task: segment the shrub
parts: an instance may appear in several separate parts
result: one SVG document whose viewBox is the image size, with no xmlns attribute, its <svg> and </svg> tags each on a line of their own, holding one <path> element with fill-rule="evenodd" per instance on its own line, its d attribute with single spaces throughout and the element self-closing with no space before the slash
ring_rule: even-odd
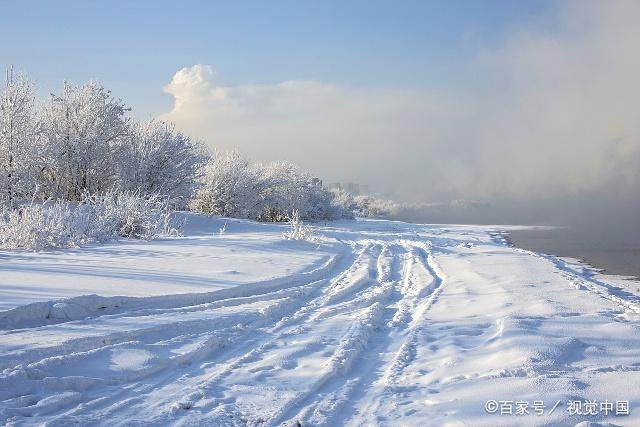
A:
<svg viewBox="0 0 640 427">
<path fill-rule="evenodd" d="M 163 122 L 155 120 L 145 124 L 136 123 L 132 127 L 127 145 L 123 150 L 123 157 L 120 163 L 119 184 L 124 190 L 137 191 L 144 195 L 161 194 L 167 198 L 172 207 L 185 208 L 196 190 L 202 167 L 206 161 L 207 157 L 201 144 L 191 139 L 170 125 Z"/>
<path fill-rule="evenodd" d="M 265 165 L 252 163 L 235 151 L 226 153 L 216 153 L 206 169 L 205 177 L 192 205 L 192 209 L 208 214 L 251 219 L 270 222 L 280 222 L 289 220 L 290 212 L 297 211 L 301 219 L 313 221 L 353 217 L 350 211 L 335 201 L 334 194 L 323 186 L 320 180 L 301 170 L 294 164 L 287 162 L 275 162 Z"/>
<path fill-rule="evenodd" d="M 161 234 L 171 234 L 175 232 L 170 223 L 170 212 L 168 206 L 167 199 L 158 195 L 142 196 L 134 192 L 117 192 L 112 190 L 102 195 L 85 197 L 79 211 L 84 209 L 93 222 L 89 234 L 94 239 L 100 241 L 120 237 L 144 239 L 152 239 Z"/>
<path fill-rule="evenodd" d="M 20 248 L 38 250 L 49 247 L 55 247 L 76 246 L 85 242 L 85 226 L 81 226 L 68 203 L 59 201 L 52 204 L 34 204 L 21 207 L 16 209 L 3 211 L 0 217 L 0 247 L 9 249 Z"/>
<path fill-rule="evenodd" d="M 4 87 L 0 88 L 0 203 L 6 203 L 11 207 L 17 205 L 20 199 L 32 192 L 35 185 L 40 163 L 39 156 L 40 148 L 38 142 L 36 120 L 34 112 L 33 94 L 34 90 L 32 83 L 24 76 L 20 74 L 15 75 L 11 69 L 7 74 L 7 78 Z"/>
<path fill-rule="evenodd" d="M 52 95 L 40 114 L 41 135 L 44 141 L 44 168 L 41 182 L 45 197 L 61 198 L 79 202 L 87 191 L 93 194 L 106 191 L 118 183 L 118 169 L 130 130 L 130 119 L 126 114 L 129 110 L 121 100 L 114 98 L 107 89 L 95 82 L 91 82 L 78 86 L 65 82 L 61 95 Z"/>
<path fill-rule="evenodd" d="M 300 218 L 299 210 L 294 210 L 291 215 L 289 222 L 290 228 L 287 232 L 283 233 L 283 238 L 287 240 L 304 240 L 313 241 L 315 240 L 312 235 L 311 230 L 308 226 L 305 226 L 303 222 Z"/>
<path fill-rule="evenodd" d="M 166 200 L 158 196 L 141 197 L 136 193 L 119 193 L 111 191 L 101 196 L 86 196 L 78 203 L 60 201 L 28 204 L 12 210 L 5 210 L 0 213 L 0 247 L 10 249 L 21 249 L 38 250 L 49 248 L 76 247 L 87 243 L 108 241 L 120 237 L 146 239 L 152 239 L 161 234 L 169 234 L 177 232 L 171 227 L 170 214 Z"/>
<path fill-rule="evenodd" d="M 260 196 L 263 183 L 257 165 L 253 165 L 244 157 L 236 151 L 222 153 L 216 152 L 206 167 L 204 176 L 200 187 L 192 204 L 192 209 L 208 214 L 231 217 L 257 219 L 260 208 Z"/>
<path fill-rule="evenodd" d="M 358 195 L 353 198 L 354 208 L 354 214 L 359 217 L 372 218 L 389 218 L 394 216 L 397 212 L 399 208 L 398 204 L 392 201 L 377 198 L 367 195 Z"/>
</svg>

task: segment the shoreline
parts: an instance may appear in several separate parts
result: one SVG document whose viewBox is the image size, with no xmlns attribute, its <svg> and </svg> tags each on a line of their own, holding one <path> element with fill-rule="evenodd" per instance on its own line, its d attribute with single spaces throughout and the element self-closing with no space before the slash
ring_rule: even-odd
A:
<svg viewBox="0 0 640 427">
<path fill-rule="evenodd" d="M 596 274 L 608 276 L 627 281 L 640 282 L 640 263 L 635 261 L 640 259 L 640 254 L 633 250 L 618 250 L 618 256 L 612 255 L 613 250 L 589 247 L 584 248 L 579 244 L 584 244 L 583 239 L 576 243 L 566 236 L 552 237 L 549 232 L 557 233 L 559 229 L 551 230 L 530 229 L 526 230 L 504 230 L 503 235 L 506 242 L 511 246 L 531 251 L 568 259 L 576 260 L 593 270 Z"/>
</svg>

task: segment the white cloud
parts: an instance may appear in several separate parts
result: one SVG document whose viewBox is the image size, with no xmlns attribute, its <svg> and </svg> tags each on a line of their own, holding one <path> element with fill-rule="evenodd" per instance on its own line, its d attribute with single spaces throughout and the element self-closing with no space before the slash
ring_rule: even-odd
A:
<svg viewBox="0 0 640 427">
<path fill-rule="evenodd" d="M 362 90 L 314 81 L 290 81 L 269 85 L 252 85 L 222 86 L 217 84 L 215 73 L 210 65 L 195 65 L 178 71 L 164 90 L 175 98 L 173 110 L 161 118 L 175 122 L 181 128 L 203 139 L 212 146 L 225 149 L 237 148 L 258 160 L 289 159 L 329 179 L 371 182 L 382 187 L 398 182 L 404 173 L 403 168 L 409 163 L 415 163 L 416 152 L 403 150 L 403 146 L 418 147 L 436 132 L 438 120 L 445 106 L 425 94 L 406 91 L 376 90 Z"/>
</svg>

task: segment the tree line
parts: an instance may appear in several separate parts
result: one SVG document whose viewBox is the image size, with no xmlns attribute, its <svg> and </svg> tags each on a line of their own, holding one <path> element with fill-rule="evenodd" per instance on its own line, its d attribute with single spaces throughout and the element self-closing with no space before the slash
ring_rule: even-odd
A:
<svg viewBox="0 0 640 427">
<path fill-rule="evenodd" d="M 0 95 L 0 204 L 11 211 L 33 200 L 79 202 L 89 200 L 94 196 L 108 194 L 135 194 L 139 197 L 162 197 L 172 209 L 190 209 L 209 214 L 266 221 L 285 221 L 294 210 L 304 220 L 327 220 L 380 213 L 378 207 L 385 205 L 370 197 L 355 197 L 340 190 L 331 190 L 323 186 L 320 180 L 291 163 L 282 161 L 265 164 L 252 162 L 237 152 L 210 152 L 201 141 L 197 141 L 177 130 L 173 125 L 157 120 L 142 122 L 133 119 L 126 104 L 97 82 L 92 81 L 79 85 L 65 82 L 59 92 L 51 95 L 40 104 L 36 104 L 33 84 L 25 75 L 9 70 Z"/>
</svg>

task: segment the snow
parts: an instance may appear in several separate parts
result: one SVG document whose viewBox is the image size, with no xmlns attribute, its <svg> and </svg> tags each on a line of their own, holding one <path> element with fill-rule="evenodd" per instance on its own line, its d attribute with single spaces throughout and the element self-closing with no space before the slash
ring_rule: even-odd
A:
<svg viewBox="0 0 640 427">
<path fill-rule="evenodd" d="M 286 226 L 190 215 L 183 236 L 148 242 L 124 241 L 108 245 L 37 253 L 1 252 L 0 372 L 0 424 L 19 425 L 297 425 L 579 425 L 640 425 L 640 298 L 637 283 L 600 275 L 582 263 L 509 247 L 498 232 L 509 227 L 422 225 L 370 220 L 337 222 L 313 225 L 314 242 L 282 239 Z M 528 416 L 489 414 L 484 408 L 487 401 L 528 401 Z M 569 415 L 569 401 L 614 402 L 611 414 Z M 629 401 L 630 415 L 615 415 L 615 401 Z M 536 415 L 532 404 L 539 399 L 546 405 L 544 415 Z M 217 232 L 227 222 L 225 233 Z"/>
<path fill-rule="evenodd" d="M 285 229 L 280 226 L 259 225 L 248 221 L 207 218 L 191 215 L 185 227 L 183 238 L 170 238 L 150 241 L 126 240 L 116 243 L 71 249 L 40 252 L 20 252 L 0 250 L 0 311 L 33 302 L 91 294 L 106 296 L 129 296 L 138 297 L 184 293 L 202 293 L 285 275 L 290 275 L 323 261 L 328 255 L 320 251 L 297 251 L 295 245 L 289 245 L 282 241 L 281 233 Z M 227 232 L 220 235 L 219 230 L 227 222 Z"/>
</svg>

